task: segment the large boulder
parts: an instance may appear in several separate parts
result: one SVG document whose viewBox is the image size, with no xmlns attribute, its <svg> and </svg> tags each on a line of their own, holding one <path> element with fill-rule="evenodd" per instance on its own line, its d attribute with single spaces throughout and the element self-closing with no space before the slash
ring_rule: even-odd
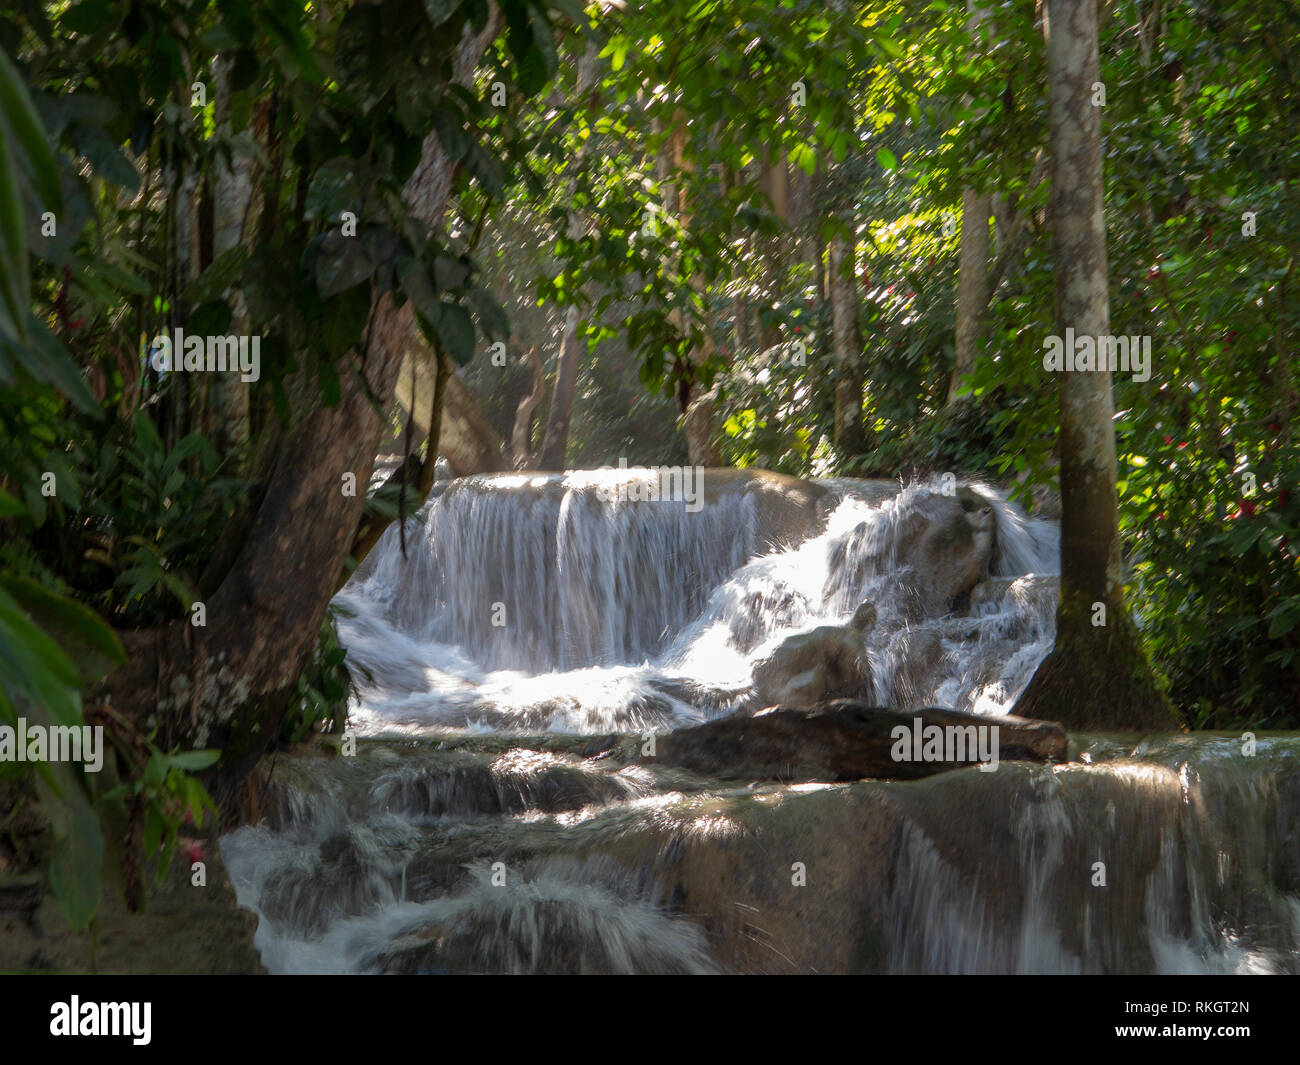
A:
<svg viewBox="0 0 1300 1065">
<path fill-rule="evenodd" d="M 809 710 L 774 706 L 753 716 L 733 715 L 698 726 L 677 730 L 658 738 L 656 761 L 713 778 L 728 779 L 838 782 L 871 778 L 914 779 L 980 762 L 978 741 L 991 742 L 984 732 L 991 729 L 997 740 L 990 763 L 995 767 L 1003 761 L 1064 762 L 1067 756 L 1067 735 L 1059 724 L 1009 716 L 992 717 L 934 708 L 903 712 L 874 707 L 859 701 L 839 700 Z M 929 737 L 936 732 L 945 741 L 937 756 L 928 750 L 915 757 L 920 745 L 908 742 L 899 758 L 899 726 L 912 735 Z"/>
<path fill-rule="evenodd" d="M 923 609 L 928 616 L 941 615 L 966 598 L 975 586 L 988 572 L 994 545 L 995 521 L 992 506 L 968 486 L 961 486 L 953 496 L 931 494 L 918 501 L 918 508 L 925 519 L 911 546 L 910 561 L 917 573 Z"/>
<path fill-rule="evenodd" d="M 778 705 L 800 708 L 810 708 L 828 700 L 839 698 L 867 698 L 872 692 L 872 677 L 863 636 L 875 624 L 876 616 L 874 605 L 863 603 L 848 626 L 827 625 L 788 637 L 769 655 L 757 663 L 754 669 L 755 698 L 763 706 Z"/>
<path fill-rule="evenodd" d="M 893 604 L 902 621 L 909 624 L 964 608 L 971 591 L 988 573 L 994 552 L 996 520 L 992 503 L 967 485 L 948 493 L 925 489 L 911 489 L 887 505 L 883 513 L 863 522 L 837 544 L 832 553 L 824 595 L 829 598 L 869 594 Z M 884 585 L 871 586 L 883 577 Z"/>
</svg>

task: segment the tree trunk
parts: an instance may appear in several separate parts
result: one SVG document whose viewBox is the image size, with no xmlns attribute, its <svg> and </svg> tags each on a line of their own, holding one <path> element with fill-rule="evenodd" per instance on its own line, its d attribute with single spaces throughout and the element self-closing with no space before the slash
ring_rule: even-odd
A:
<svg viewBox="0 0 1300 1065">
<path fill-rule="evenodd" d="M 578 304 L 572 303 L 566 308 L 563 330 L 556 363 L 555 384 L 539 459 L 540 469 L 564 470 L 579 367 L 585 343 L 578 335 L 582 320 Z M 580 97 L 596 80 L 598 51 L 594 43 L 588 43 L 580 61 L 575 90 Z M 568 236 L 577 241 L 584 236 L 584 223 L 577 210 L 570 210 L 568 218 Z M 588 151 L 589 139 L 580 150 L 578 160 L 579 167 Z M 576 186 L 570 184 L 571 195 Z"/>
<path fill-rule="evenodd" d="M 566 309 L 562 337 L 556 365 L 556 379 L 539 462 L 540 468 L 548 470 L 563 470 L 576 390 L 578 371 L 583 343 L 577 334 L 582 318 L 577 304 L 570 304 Z"/>
<path fill-rule="evenodd" d="M 770 309 L 782 286 L 782 277 L 786 256 L 786 234 L 784 229 L 776 234 L 758 237 L 759 245 L 763 251 L 763 298 L 760 311 Z M 785 228 L 788 223 L 787 160 L 783 151 L 773 163 L 768 163 L 765 156 L 760 159 L 760 174 L 762 185 L 772 204 L 773 212 Z M 759 349 L 765 352 L 780 344 L 784 338 L 779 327 L 771 322 L 764 324 L 760 318 Z"/>
<path fill-rule="evenodd" d="M 687 116 L 680 111 L 675 115 L 673 132 L 657 162 L 660 179 L 665 185 L 665 209 L 676 213 L 682 232 L 689 232 L 692 224 L 692 210 L 684 180 L 686 176 L 694 173 L 694 167 L 686 154 L 687 132 Z M 724 460 L 717 440 L 715 390 L 700 390 L 692 384 L 681 423 L 688 450 L 688 460 L 693 466 L 714 467 L 724 465 Z M 704 313 L 703 341 L 699 348 L 692 350 L 689 357 L 696 366 L 708 361 L 714 353 L 707 307 Z M 686 323 L 680 311 L 675 309 L 670 314 L 670 319 L 679 330 L 685 331 Z M 703 279 L 697 270 L 688 281 L 695 291 L 703 293 Z"/>
<path fill-rule="evenodd" d="M 428 401 L 427 438 L 428 444 L 423 460 L 416 457 L 413 448 L 376 491 L 396 490 L 402 492 L 400 513 L 409 516 L 415 513 L 427 499 L 436 479 L 436 464 L 439 456 L 448 382 L 454 377 L 454 368 L 446 355 L 439 355 L 431 397 Z M 336 591 L 340 589 L 378 542 L 390 523 L 390 519 L 372 513 L 358 526 L 350 553 L 353 568 L 341 570 L 336 585 Z M 408 414 L 408 431 L 418 422 L 414 414 Z M 412 386 L 413 404 L 418 394 L 418 386 Z"/>
<path fill-rule="evenodd" d="M 867 443 L 862 420 L 862 404 L 864 377 L 861 363 L 862 347 L 858 321 L 855 237 L 837 232 L 832 238 L 830 246 L 830 295 L 832 307 L 832 353 L 835 370 L 834 405 L 834 442 L 843 455 L 862 453 Z"/>
<path fill-rule="evenodd" d="M 1123 570 L 1118 529 L 1113 401 L 1109 371 L 1060 372 L 1058 376 L 1062 507 L 1060 596 L 1055 647 L 1036 672 L 1014 709 L 1018 715 L 1058 720 L 1070 728 L 1168 729 L 1176 723 L 1175 711 L 1156 682 L 1123 599 Z M 1108 333 L 1108 279 L 1099 109 L 1091 105 L 1091 85 L 1098 80 L 1097 0 L 1050 0 L 1048 41 L 1052 178 L 1051 215 L 1054 241 L 1057 335 L 1072 327 L 1076 337 L 1101 338 Z"/>
<path fill-rule="evenodd" d="M 948 390 L 947 404 L 954 402 L 966 376 L 974 369 L 978 353 L 977 343 L 982 330 L 989 299 L 989 285 L 988 280 L 990 196 L 968 189 L 963 192 L 955 339 L 955 363 Z"/>
<path fill-rule="evenodd" d="M 196 627 L 185 617 L 151 629 L 120 633 L 129 657 L 92 694 L 91 702 L 110 703 L 118 715 L 157 732 L 155 743 L 165 751 L 175 746 L 222 748 L 221 762 L 206 776 L 211 791 L 220 804 L 232 801 L 238 784 L 278 735 L 280 723 L 293 704 L 299 674 L 313 647 L 360 521 L 376 448 L 387 426 L 371 398 L 387 410 L 412 332 L 413 318 L 410 302 L 398 309 L 387 294 L 374 305 L 366 350 L 350 353 L 340 370 L 341 398 L 332 408 L 318 403 L 281 437 L 248 534 L 216 590 L 206 599 L 206 626 Z M 430 223 L 441 222 L 451 187 L 452 167 L 432 133 L 423 144 L 421 161 L 405 192 L 407 203 Z M 454 79 L 468 85 L 480 56 L 502 27 L 496 4 L 481 33 L 463 38 L 454 65 Z M 285 382 L 291 390 L 316 390 L 308 374 Z M 345 475 L 354 475 L 356 492 L 345 492 Z"/>
<path fill-rule="evenodd" d="M 989 219 L 993 204 L 991 196 L 967 188 L 963 192 L 956 317 L 954 369 L 949 382 L 946 405 L 954 403 L 967 375 L 974 369 L 978 355 L 978 342 L 983 326 L 990 294 L 988 271 L 989 257 Z M 984 11 L 971 0 L 967 0 L 969 30 L 973 35 L 984 16 Z"/>
<path fill-rule="evenodd" d="M 535 347 L 530 347 L 524 357 L 532 372 L 532 383 L 530 391 L 520 401 L 516 409 L 511 438 L 512 464 L 516 470 L 533 469 L 532 426 L 533 413 L 545 395 L 545 375 Z"/>
<path fill-rule="evenodd" d="M 482 411 L 478 398 L 464 381 L 458 368 L 451 367 L 445 383 L 445 398 L 440 411 L 440 432 L 436 450 L 446 459 L 454 476 L 466 476 L 479 473 L 500 471 L 509 468 L 503 442 Z M 429 433 L 431 426 L 428 404 L 418 398 L 428 396 L 436 387 L 438 362 L 433 352 L 418 338 L 413 336 L 408 341 L 407 362 L 398 377 L 395 396 L 407 416 L 412 418 L 420 438 Z M 414 395 L 410 385 L 410 365 L 413 361 L 417 373 Z"/>
<path fill-rule="evenodd" d="M 243 243 L 246 232 L 256 227 L 254 160 L 251 155 L 239 153 L 226 160 L 218 155 L 213 178 L 213 216 L 212 254 L 214 260 Z M 234 375 L 217 374 L 208 376 L 204 384 L 207 391 L 205 408 L 208 416 L 202 429 L 221 454 L 231 456 L 231 476 L 246 476 L 250 457 L 245 450 L 251 435 L 251 413 L 248 387 Z M 218 126 L 230 123 L 231 94 L 228 90 L 229 73 L 234 61 L 224 56 L 215 64 L 213 73 L 216 119 Z M 269 124 L 265 101 L 259 101 L 248 132 L 264 150 Z M 250 332 L 250 323 L 242 296 L 237 291 L 231 328 L 237 335 Z"/>
</svg>

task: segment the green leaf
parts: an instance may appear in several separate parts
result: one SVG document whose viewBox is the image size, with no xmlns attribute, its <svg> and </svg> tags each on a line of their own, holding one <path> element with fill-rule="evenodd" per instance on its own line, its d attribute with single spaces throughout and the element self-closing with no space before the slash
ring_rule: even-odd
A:
<svg viewBox="0 0 1300 1065">
<path fill-rule="evenodd" d="M 166 757 L 171 768 L 189 772 L 196 772 L 207 768 L 215 764 L 220 758 L 221 754 L 220 750 L 208 749 L 174 753 Z"/>
<path fill-rule="evenodd" d="M 321 243 L 320 252 L 315 265 L 315 276 L 320 296 L 327 298 L 337 295 L 361 283 L 370 277 L 373 267 L 358 239 L 354 237 L 344 237 L 341 233 L 330 232 Z"/>
<path fill-rule="evenodd" d="M 146 861 L 156 855 L 161 843 L 164 827 L 163 817 L 155 805 L 151 804 L 146 807 L 145 824 L 142 842 L 142 855 Z"/>
<path fill-rule="evenodd" d="M 101 899 L 101 876 L 104 848 L 98 817 L 69 765 L 56 763 L 52 767 L 59 785 L 57 798 L 42 786 L 42 804 L 49 816 L 54 838 L 50 861 L 50 883 L 54 895 L 74 931 L 82 930 L 95 915 Z"/>
<path fill-rule="evenodd" d="M 1291 599 L 1283 603 L 1270 614 L 1270 622 L 1267 635 L 1269 639 L 1276 639 L 1293 630 L 1300 622 L 1300 599 Z"/>
<path fill-rule="evenodd" d="M 437 297 L 436 288 L 424 263 L 412 258 L 403 258 L 398 265 L 398 277 L 402 290 L 411 302 L 415 310 L 430 323 L 436 325 L 441 312 L 441 304 Z"/>
<path fill-rule="evenodd" d="M 12 342 L 0 336 L 0 351 L 5 351 L 37 381 L 53 386 L 84 412 L 98 419 L 102 419 L 102 411 L 81 374 L 80 370 L 62 343 L 40 319 L 28 313 L 27 322 L 28 343 Z"/>
<path fill-rule="evenodd" d="M 358 344 L 364 331 L 370 309 L 370 296 L 367 288 L 355 287 L 327 301 L 321 321 L 321 331 L 324 353 L 327 359 L 337 359 Z"/>
<path fill-rule="evenodd" d="M 791 163 L 800 167 L 806 174 L 811 175 L 815 172 L 817 164 L 816 153 L 807 143 L 799 143 L 792 148 L 789 154 L 789 158 Z"/>
<path fill-rule="evenodd" d="M 151 754 L 140 779 L 140 783 L 143 790 L 150 791 L 160 788 L 165 780 L 168 767 L 168 759 L 160 751 L 154 750 Z"/>
<path fill-rule="evenodd" d="M 58 169 L 44 129 L 22 80 L 6 54 L 0 49 L 0 114 L 26 158 L 36 191 L 43 205 L 57 214 L 62 206 Z"/>
<path fill-rule="evenodd" d="M 41 711 L 57 725 L 80 725 L 82 721 L 80 693 L 81 678 L 68 656 L 23 610 L 15 599 L 0 586 L 0 687 L 7 697 L 6 703 L 21 713 Z"/>
<path fill-rule="evenodd" d="M 460 305 L 447 302 L 442 302 L 439 319 L 434 324 L 438 335 L 447 354 L 459 365 L 466 365 L 474 356 L 474 328 L 468 313 Z"/>
<path fill-rule="evenodd" d="M 461 0 L 424 0 L 424 9 L 430 25 L 435 28 L 447 21 L 460 5 Z"/>
<path fill-rule="evenodd" d="M 461 287 L 469 277 L 470 269 L 468 264 L 457 258 L 444 254 L 439 254 L 434 258 L 433 274 L 434 284 L 439 292 L 444 292 Z"/>
<path fill-rule="evenodd" d="M 466 158 L 466 166 L 479 182 L 490 197 L 499 198 L 503 192 L 505 182 L 497 160 L 477 142 L 471 142 Z"/>
<path fill-rule="evenodd" d="M 4 313 L 0 317 L 0 330 L 21 342 L 25 339 L 30 285 L 28 257 L 22 210 L 22 197 L 7 131 L 0 128 L 0 287 Z"/>
<path fill-rule="evenodd" d="M 239 243 L 220 255 L 197 277 L 186 288 L 182 296 L 185 302 L 195 305 L 222 298 L 227 291 L 238 282 L 250 254 L 249 247 Z"/>
<path fill-rule="evenodd" d="M 898 162 L 894 153 L 888 149 L 883 148 L 876 151 L 876 157 L 877 161 L 882 168 L 887 171 L 892 170 L 897 168 Z"/>
<path fill-rule="evenodd" d="M 506 340 L 511 334 L 510 321 L 505 311 L 488 290 L 476 286 L 468 292 L 469 301 L 478 316 L 480 326 L 485 334 L 492 340 Z"/>
<path fill-rule="evenodd" d="M 102 126 L 92 126 L 79 122 L 73 125 L 71 135 L 78 152 L 88 160 L 96 174 L 104 180 L 119 186 L 129 193 L 138 191 L 141 177 L 134 166 L 123 154 L 118 144 Z"/>
<path fill-rule="evenodd" d="M 201 433 L 192 433 L 181 439 L 173 449 L 162 466 L 160 472 L 161 476 L 166 480 L 179 467 L 182 462 L 201 451 L 207 443 L 206 439 Z"/>
<path fill-rule="evenodd" d="M 69 6 L 59 18 L 59 29 L 66 33 L 73 33 L 91 36 L 120 23 L 119 5 L 110 3 L 106 0 L 84 0 Z"/>
<path fill-rule="evenodd" d="M 454 105 L 444 105 L 435 109 L 432 116 L 433 126 L 438 138 L 439 143 L 449 162 L 457 162 L 465 156 L 472 144 L 471 138 L 463 131 L 463 114 Z"/>
<path fill-rule="evenodd" d="M 41 628 L 58 643 L 76 665 L 82 683 L 94 683 L 126 660 L 126 654 L 116 634 L 95 612 L 74 600 L 58 594 L 29 579 L 13 575 L 0 576 L 0 585 Z"/>
<path fill-rule="evenodd" d="M 335 157 L 323 163 L 312 176 L 305 202 L 305 213 L 308 218 L 334 219 L 340 211 L 354 203 L 359 198 L 359 187 L 355 173 L 356 161 L 343 157 Z"/>
</svg>

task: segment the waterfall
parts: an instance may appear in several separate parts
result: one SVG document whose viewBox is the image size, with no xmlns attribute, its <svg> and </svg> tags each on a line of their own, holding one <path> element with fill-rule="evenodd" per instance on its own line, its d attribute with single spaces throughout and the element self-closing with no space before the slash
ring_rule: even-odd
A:
<svg viewBox="0 0 1300 1065">
<path fill-rule="evenodd" d="M 1300 973 L 1300 845 L 1292 828 L 1300 814 L 1300 740 L 1260 739 L 1257 754 L 1242 758 L 1239 738 L 1181 737 L 1129 746 L 1088 737 L 1070 766 L 1005 764 L 989 775 L 968 768 L 919 781 L 725 788 L 657 767 L 634 746 L 592 759 L 580 739 L 535 737 L 503 752 L 500 737 L 479 734 L 448 743 L 369 741 L 350 759 L 291 758 L 275 779 L 267 818 L 224 837 L 221 849 L 241 902 L 259 914 L 258 946 L 267 967 L 276 972 L 1165 972 Z M 796 886 L 791 869 L 806 869 L 806 883 Z"/>
<path fill-rule="evenodd" d="M 995 489 L 975 485 L 961 508 L 937 486 L 835 481 L 820 485 L 737 471 L 702 471 L 703 498 L 631 501 L 650 490 L 653 470 L 612 470 L 558 475 L 495 475 L 456 480 L 408 522 L 406 556 L 392 528 L 335 603 L 359 694 L 352 721 L 363 734 L 447 727 L 591 732 L 669 728 L 747 705 L 753 694 L 753 666 L 788 636 L 826 624 L 845 625 L 864 599 L 877 606 L 878 623 L 866 639 L 877 702 L 893 706 L 944 705 L 990 713 L 1005 712 L 1052 643 L 1058 534 L 1052 524 L 1028 520 Z"/>
<path fill-rule="evenodd" d="M 1004 715 L 1054 641 L 1059 534 L 984 485 L 805 482 L 760 472 L 705 470 L 698 498 L 653 498 L 653 471 L 621 470 L 579 474 L 486 476 L 452 482 L 408 523 L 406 556 L 391 529 L 334 603 L 358 693 L 348 720 L 361 739 L 350 758 L 307 749 L 280 759 L 265 792 L 265 816 L 223 838 L 220 849 L 241 903 L 259 914 L 258 948 L 272 972 L 450 973 L 455 972 L 1300 972 L 1300 739 L 1263 737 L 1249 757 L 1233 736 L 1153 738 L 1137 743 L 1074 735 L 1069 765 L 1002 764 L 992 773 L 967 768 L 913 781 L 729 785 L 656 763 L 652 733 L 761 707 L 760 674 L 792 642 L 826 632 L 858 641 L 875 703 L 901 709 L 936 705 Z"/>
</svg>

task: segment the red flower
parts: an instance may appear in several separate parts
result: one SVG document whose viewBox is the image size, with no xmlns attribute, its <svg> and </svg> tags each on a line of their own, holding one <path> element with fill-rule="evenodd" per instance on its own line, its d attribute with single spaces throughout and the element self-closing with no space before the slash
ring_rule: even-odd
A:
<svg viewBox="0 0 1300 1065">
<path fill-rule="evenodd" d="M 192 865 L 193 863 L 204 861 L 205 857 L 205 852 L 201 841 L 190 839 L 182 839 L 182 851 L 186 857 L 187 862 Z"/>
</svg>

